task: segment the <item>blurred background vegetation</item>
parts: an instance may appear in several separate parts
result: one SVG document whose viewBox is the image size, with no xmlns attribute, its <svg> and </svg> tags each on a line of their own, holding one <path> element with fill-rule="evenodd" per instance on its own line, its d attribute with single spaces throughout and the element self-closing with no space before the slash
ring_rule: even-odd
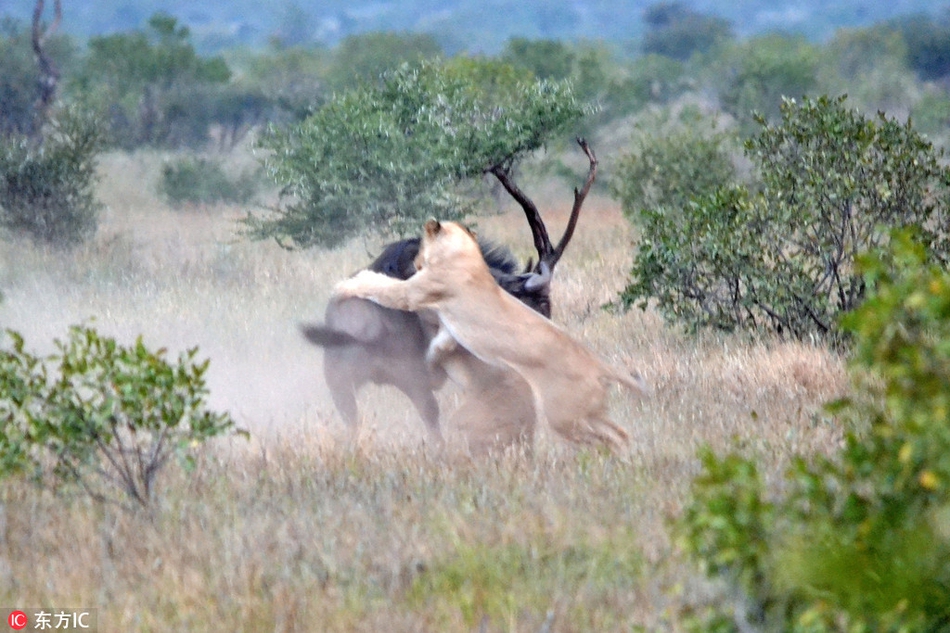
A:
<svg viewBox="0 0 950 633">
<path fill-rule="evenodd" d="M 99 2 L 71 2 L 64 8 L 68 31 L 80 39 L 137 28 L 158 10 L 168 11 L 193 28 L 199 48 L 205 52 L 238 47 L 257 47 L 277 38 L 288 45 L 323 44 L 331 48 L 347 37 L 368 32 L 396 30 L 435 34 L 440 45 L 452 54 L 462 51 L 496 54 L 513 35 L 537 39 L 579 40 L 600 39 L 623 42 L 643 37 L 654 16 L 644 14 L 652 2 L 647 0 L 619 3 L 602 0 L 547 0 L 543 2 L 513 3 L 478 0 L 392 2 L 327 0 L 317 3 L 288 0 L 257 2 L 234 0 L 209 5 L 181 0 L 144 0 L 133 3 L 122 0 L 107 0 Z M 842 27 L 864 26 L 911 13 L 934 13 L 944 5 L 930 0 L 904 0 L 886 3 L 846 0 L 834 3 L 802 2 L 781 6 L 766 0 L 743 0 L 720 2 L 693 2 L 690 6 L 734 25 L 736 32 L 745 35 L 781 29 L 794 32 L 814 40 L 826 39 Z M 13 0 L 5 3 L 5 11 L 17 19 L 28 20 L 33 10 L 32 0 Z M 697 37 L 680 30 L 686 39 Z"/>
<path fill-rule="evenodd" d="M 429 3 L 401 4 L 322 3 L 318 9 L 285 2 L 266 9 L 236 1 L 211 8 L 188 5 L 136 3 L 134 10 L 121 3 L 65 3 L 60 27 L 51 33 L 44 46 L 59 75 L 58 97 L 65 101 L 82 101 L 101 112 L 108 122 L 114 144 L 122 148 L 232 146 L 261 123 L 299 121 L 329 97 L 407 61 L 458 56 L 494 58 L 529 72 L 541 80 L 571 79 L 578 95 L 600 106 L 585 124 L 593 131 L 645 107 L 666 104 L 686 94 L 696 95 L 710 108 L 748 124 L 752 109 L 776 118 L 782 96 L 849 93 L 853 104 L 871 114 L 881 109 L 902 118 L 911 113 L 927 134 L 941 134 L 950 115 L 947 78 L 950 73 L 950 10 L 934 2 L 904 2 L 862 7 L 857 3 L 835 3 L 834 9 L 802 5 L 795 11 L 776 11 L 766 2 L 725 3 L 697 9 L 686 3 L 544 2 L 512 10 L 461 1 L 435 10 Z M 30 41 L 33 0 L 5 3 L 0 26 L 0 132 L 28 131 L 39 76 Z"/>
</svg>

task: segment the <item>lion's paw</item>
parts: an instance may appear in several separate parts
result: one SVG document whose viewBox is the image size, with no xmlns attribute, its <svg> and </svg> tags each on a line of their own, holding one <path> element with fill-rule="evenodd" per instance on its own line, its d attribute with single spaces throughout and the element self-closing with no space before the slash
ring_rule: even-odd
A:
<svg viewBox="0 0 950 633">
<path fill-rule="evenodd" d="M 334 298 L 357 298 L 364 297 L 366 293 L 376 288 L 378 278 L 386 276 L 369 270 L 362 270 L 355 275 L 339 282 L 334 287 L 333 292 Z"/>
</svg>

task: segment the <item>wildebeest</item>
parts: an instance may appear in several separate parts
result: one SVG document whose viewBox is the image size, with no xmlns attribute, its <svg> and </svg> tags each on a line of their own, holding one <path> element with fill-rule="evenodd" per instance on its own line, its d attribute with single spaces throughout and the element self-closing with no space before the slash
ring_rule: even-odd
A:
<svg viewBox="0 0 950 633">
<path fill-rule="evenodd" d="M 426 352 L 439 324 L 433 314 L 393 311 L 360 298 L 333 299 L 327 306 L 324 325 L 304 324 L 300 329 L 309 342 L 324 348 L 324 374 L 335 405 L 350 428 L 356 430 L 359 419 L 355 393 L 366 383 L 394 386 L 410 398 L 432 436 L 440 441 L 439 406 L 433 392 L 442 386 L 448 373 L 466 386 L 466 397 L 453 419 L 459 426 L 477 430 L 471 437 L 476 448 L 507 445 L 532 438 L 535 417 L 529 387 L 514 373 L 491 367 L 462 350 L 435 364 L 427 363 Z M 552 244 L 537 207 L 512 181 L 508 169 L 499 164 L 488 169 L 524 210 L 538 255 L 537 263 L 528 262 L 522 273 L 509 250 L 480 239 L 479 246 L 493 276 L 503 289 L 543 316 L 551 318 L 550 284 L 555 267 L 573 234 L 582 204 L 595 178 L 597 162 L 586 141 L 577 139 L 590 164 L 586 182 L 580 191 L 574 190 L 574 203 L 565 232 L 556 246 Z M 418 237 L 390 243 L 367 269 L 401 280 L 410 278 L 416 270 L 414 261 L 421 245 Z"/>
<path fill-rule="evenodd" d="M 357 391 L 365 384 L 391 385 L 408 395 L 433 436 L 440 436 L 439 406 L 432 392 L 445 382 L 446 374 L 442 365 L 429 365 L 426 360 L 426 351 L 437 326 L 436 320 L 427 321 L 424 315 L 385 308 L 363 299 L 336 299 L 327 304 L 324 325 L 306 324 L 300 327 L 308 341 L 324 348 L 324 374 L 335 405 L 346 423 L 353 429 L 358 424 Z M 545 266 L 540 273 L 515 273 L 518 263 L 508 249 L 483 241 L 479 243 L 485 260 L 499 284 L 534 310 L 549 316 L 550 306 L 548 295 L 550 275 Z M 389 244 L 367 269 L 405 281 L 415 273 L 414 260 L 421 244 L 419 238 L 410 238 Z"/>
</svg>

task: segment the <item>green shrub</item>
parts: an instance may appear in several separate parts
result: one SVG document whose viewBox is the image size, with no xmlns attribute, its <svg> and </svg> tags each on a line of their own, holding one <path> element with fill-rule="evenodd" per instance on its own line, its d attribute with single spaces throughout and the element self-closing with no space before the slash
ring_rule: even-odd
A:
<svg viewBox="0 0 950 633">
<path fill-rule="evenodd" d="M 186 203 L 207 204 L 218 202 L 245 203 L 252 199 L 256 192 L 258 175 L 245 173 L 236 178 L 229 177 L 218 163 L 202 158 L 187 157 L 167 162 L 163 165 L 159 189 L 161 194 L 174 206 L 180 206 Z"/>
<path fill-rule="evenodd" d="M 781 497 L 771 500 L 752 460 L 734 454 L 719 458 L 708 451 L 703 454 L 703 472 L 693 483 L 694 497 L 678 524 L 679 543 L 701 562 L 708 575 L 725 580 L 731 597 L 692 619 L 700 630 L 723 630 L 844 631 L 942 631 L 950 627 L 950 272 L 929 260 L 927 249 L 904 232 L 896 235 L 888 255 L 862 259 L 862 269 L 874 291 L 864 304 L 844 319 L 844 327 L 854 336 L 855 350 L 852 366 L 856 396 L 829 406 L 849 427 L 844 448 L 833 457 L 798 458 L 783 480 Z"/>
<path fill-rule="evenodd" d="M 632 151 L 620 158 L 609 184 L 612 195 L 620 202 L 625 215 L 635 223 L 642 209 L 664 209 L 664 213 L 675 214 L 686 207 L 691 199 L 714 192 L 725 184 L 735 181 L 737 174 L 732 158 L 733 142 L 728 134 L 714 130 L 703 130 L 704 121 L 697 113 L 684 112 L 678 119 L 670 122 L 651 120 L 640 126 L 643 132 L 634 138 Z"/>
<path fill-rule="evenodd" d="M 684 63 L 662 55 L 651 54 L 638 57 L 631 61 L 628 76 L 611 84 L 604 98 L 606 109 L 618 117 L 640 109 L 649 103 L 666 103 L 695 87 Z"/>
<path fill-rule="evenodd" d="M 104 129 L 97 119 L 75 108 L 67 108 L 59 113 L 50 124 L 39 147 L 27 137 L 11 137 L 0 145 L 0 226 L 15 233 L 27 235 L 40 242 L 56 246 L 71 246 L 83 241 L 96 232 L 100 205 L 95 199 L 94 188 L 97 180 L 96 167 L 97 158 L 104 145 Z"/>
<path fill-rule="evenodd" d="M 915 226 L 932 256 L 941 261 L 948 260 L 947 224 L 949 169 L 940 162 L 940 154 L 908 124 L 880 117 L 873 121 L 843 106 L 844 99 L 822 99 L 784 102 L 782 123 L 773 126 L 760 119 L 761 132 L 746 143 L 746 154 L 756 170 L 757 186 L 729 185 L 691 197 L 683 205 L 677 196 L 632 213 L 642 232 L 630 283 L 621 296 L 622 304 L 645 306 L 653 299 L 666 318 L 693 329 L 701 327 L 770 331 L 801 340 L 816 337 L 839 342 L 838 316 L 858 306 L 865 296 L 865 283 L 855 266 L 858 257 L 886 243 L 889 229 Z M 688 179 L 676 178 L 672 181 L 689 194 Z"/>
<path fill-rule="evenodd" d="M 676 1 L 671 2 L 663 1 L 648 6 L 644 11 L 644 21 L 647 28 L 643 37 L 642 50 L 644 54 L 657 54 L 683 61 L 690 59 L 694 55 L 706 53 L 716 46 L 733 39 L 732 27 L 727 20 L 695 11 Z"/>
<path fill-rule="evenodd" d="M 45 359 L 26 352 L 22 336 L 8 329 L 9 348 L 0 350 L 0 477 L 22 472 L 53 488 L 75 483 L 95 499 L 123 503 L 123 499 L 144 506 L 151 500 L 156 475 L 172 456 L 179 456 L 187 466 L 193 461 L 196 448 L 211 437 L 234 431 L 234 423 L 227 414 L 212 413 L 205 408 L 205 374 L 209 361 L 196 362 L 197 349 L 188 350 L 173 364 L 165 360 L 165 350 L 149 351 L 140 339 L 127 348 L 87 327 L 72 327 L 67 341 L 56 341 L 57 352 Z"/>
<path fill-rule="evenodd" d="M 755 129 L 754 113 L 758 113 L 769 121 L 777 121 L 782 114 L 780 110 L 784 98 L 796 99 L 813 91 L 817 83 L 820 57 L 818 48 L 801 37 L 782 34 L 771 34 L 753 38 L 732 46 L 713 67 L 713 82 L 718 89 L 722 109 L 736 118 L 744 129 Z"/>
<path fill-rule="evenodd" d="M 926 93 L 913 107 L 911 114 L 917 127 L 924 133 L 932 137 L 946 135 L 950 129 L 950 95 L 941 90 Z"/>
<path fill-rule="evenodd" d="M 208 130 L 217 96 L 231 78 L 231 72 L 222 56 L 207 58 L 199 55 L 193 44 L 190 29 L 168 13 L 158 12 L 150 16 L 144 29 L 91 37 L 82 66 L 69 80 L 70 90 L 98 109 L 109 121 L 112 140 L 122 147 L 129 148 L 144 144 L 173 147 L 185 144 L 193 146 L 207 142 Z"/>
</svg>

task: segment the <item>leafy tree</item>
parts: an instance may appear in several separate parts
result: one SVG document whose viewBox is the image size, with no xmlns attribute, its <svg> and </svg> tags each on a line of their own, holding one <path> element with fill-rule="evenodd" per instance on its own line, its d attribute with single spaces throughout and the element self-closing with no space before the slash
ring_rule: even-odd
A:
<svg viewBox="0 0 950 633">
<path fill-rule="evenodd" d="M 0 349 L 0 478 L 22 472 L 53 488 L 76 483 L 94 499 L 147 506 L 152 497 L 156 476 L 173 456 L 193 464 L 195 448 L 209 439 L 235 430 L 230 416 L 206 410 L 205 374 L 209 361 L 196 362 L 197 349 L 188 350 L 174 363 L 167 362 L 164 350 L 151 351 L 139 340 L 127 348 L 87 327 L 72 327 L 67 341 L 56 341 L 57 352 L 48 358 L 39 358 L 26 351 L 23 337 L 8 329 L 9 348 Z"/>
<path fill-rule="evenodd" d="M 140 144 L 171 145 L 191 144 L 205 140 L 208 121 L 205 117 L 216 93 L 213 88 L 228 83 L 230 71 L 222 57 L 205 58 L 199 56 L 191 43 L 189 29 L 167 14 L 157 13 L 149 21 L 147 30 L 91 38 L 88 44 L 89 51 L 82 69 L 77 75 L 73 89 L 91 104 L 108 113 L 114 138 L 125 146 Z M 197 126 L 187 122 L 188 117 L 200 117 Z"/>
<path fill-rule="evenodd" d="M 641 107 L 649 103 L 665 103 L 685 92 L 690 87 L 690 81 L 683 63 L 665 56 L 652 54 L 639 57 L 630 65 L 630 75 L 626 80 L 616 85 L 614 89 L 624 95 L 630 110 Z M 613 101 L 621 102 L 619 96 Z"/>
<path fill-rule="evenodd" d="M 355 87 L 362 82 L 376 80 L 385 72 L 394 70 L 404 63 L 412 63 L 440 57 L 444 51 L 433 36 L 426 34 L 387 32 L 371 32 L 345 37 L 333 51 L 332 64 L 328 70 L 327 80 L 332 90 L 344 90 Z"/>
<path fill-rule="evenodd" d="M 682 206 L 658 206 L 633 212 L 643 234 L 629 284 L 621 296 L 623 304 L 646 306 L 652 299 L 667 318 L 690 326 L 771 331 L 794 338 L 824 337 L 838 340 L 838 316 L 860 305 L 867 287 L 854 265 L 860 256 L 886 243 L 890 228 L 916 227 L 931 255 L 941 262 L 949 258 L 947 216 L 950 169 L 941 163 L 940 154 L 907 123 L 903 124 L 880 115 L 874 121 L 844 107 L 844 98 L 784 102 L 782 123 L 773 126 L 760 118 L 761 132 L 746 142 L 746 154 L 757 170 L 758 187 L 727 185 L 691 198 Z"/>
<path fill-rule="evenodd" d="M 41 146 L 25 136 L 12 137 L 0 145 L 0 226 L 16 233 L 28 235 L 38 241 L 57 246 L 71 246 L 81 242 L 94 233 L 97 227 L 100 205 L 95 198 L 96 170 L 97 158 L 105 143 L 104 127 L 99 119 L 74 105 L 60 111 L 49 124 Z"/>
<path fill-rule="evenodd" d="M 634 137 L 632 152 L 620 157 L 610 184 L 611 194 L 620 201 L 625 215 L 634 222 L 642 209 L 663 209 L 672 216 L 687 208 L 691 200 L 713 193 L 726 184 L 735 181 L 737 174 L 732 158 L 734 140 L 726 132 L 702 129 L 708 123 L 696 112 L 685 111 L 674 121 L 665 121 L 657 117 L 648 119 L 639 126 L 642 133 Z"/>
<path fill-rule="evenodd" d="M 780 119 L 783 97 L 795 99 L 810 93 L 816 85 L 820 58 L 817 48 L 800 37 L 775 34 L 752 38 L 740 44 L 736 44 L 723 54 L 721 61 L 713 66 L 722 109 L 736 118 L 743 125 L 750 129 L 755 125 L 754 113 L 762 114 L 769 122 Z"/>
<path fill-rule="evenodd" d="M 686 61 L 696 54 L 707 53 L 716 46 L 733 39 L 732 28 L 727 20 L 694 11 L 679 2 L 658 2 L 645 8 L 643 19 L 647 27 L 642 44 L 642 52 L 648 55 L 653 54 L 665 56 L 681 61 Z"/>
<path fill-rule="evenodd" d="M 940 79 L 950 75 L 950 20 L 939 22 L 925 15 L 910 15 L 891 21 L 888 25 L 902 35 L 907 47 L 907 57 L 910 67 L 914 69 L 922 79 L 927 81 Z"/>
<path fill-rule="evenodd" d="M 247 93 L 266 95 L 273 107 L 268 113 L 268 119 L 275 123 L 299 123 L 326 101 L 328 91 L 326 79 L 332 60 L 330 51 L 316 47 L 310 48 L 273 46 L 263 52 L 254 54 L 243 63 L 243 71 L 236 83 Z"/>
<path fill-rule="evenodd" d="M 923 95 L 913 108 L 911 114 L 916 126 L 925 134 L 932 138 L 938 138 L 943 137 L 943 146 L 946 145 L 948 132 L 950 132 L 950 95 L 941 90 L 934 90 Z"/>
<path fill-rule="evenodd" d="M 281 244 L 300 246 L 333 246 L 365 229 L 396 233 L 415 232 L 426 218 L 459 219 L 471 205 L 458 186 L 483 174 L 494 165 L 511 166 L 584 114 L 568 83 L 525 80 L 505 64 L 466 59 L 451 62 L 405 65 L 375 81 L 335 96 L 301 124 L 287 129 L 272 128 L 261 143 L 269 151 L 264 168 L 283 188 L 281 204 L 272 216 L 246 218 L 252 238 L 276 238 Z"/>
<path fill-rule="evenodd" d="M 172 205 L 180 206 L 186 203 L 208 204 L 218 202 L 246 203 L 254 196 L 259 176 L 253 173 L 243 173 L 236 177 L 229 176 L 219 164 L 204 158 L 185 157 L 177 160 L 167 162 L 163 165 L 159 185 L 159 191 Z"/>
<path fill-rule="evenodd" d="M 576 55 L 566 43 L 555 40 L 530 40 L 526 38 L 515 37 L 509 40 L 501 54 L 501 60 L 521 68 L 531 71 L 536 78 L 544 80 L 561 80 L 569 78 L 574 74 Z"/>
<path fill-rule="evenodd" d="M 276 33 L 272 37 L 272 41 L 282 46 L 296 47 L 307 46 L 313 42 L 316 30 L 312 16 L 301 6 L 296 2 L 290 1 L 282 7 L 281 13 Z"/>
<path fill-rule="evenodd" d="M 500 55 L 501 61 L 509 63 L 516 68 L 529 72 L 537 79 L 553 81 L 571 81 L 575 93 L 587 101 L 597 105 L 577 124 L 576 131 L 581 136 L 592 137 L 610 123 L 639 107 L 649 100 L 649 96 L 640 99 L 639 91 L 643 82 L 638 83 L 639 78 L 631 78 L 632 73 L 614 58 L 616 54 L 605 45 L 592 43 L 569 44 L 553 40 L 531 40 L 524 38 L 511 38 Z M 667 59 L 673 66 L 678 63 Z"/>
<path fill-rule="evenodd" d="M 898 61 L 903 67 L 907 56 L 907 44 L 901 35 L 890 28 L 882 26 L 859 29 L 843 29 L 838 31 L 826 47 L 826 56 L 834 67 L 836 76 L 841 79 L 852 80 L 873 71 L 875 67 L 893 60 Z"/>
<path fill-rule="evenodd" d="M 855 348 L 852 369 L 857 396 L 834 404 L 830 410 L 851 423 L 843 450 L 831 457 L 799 457 L 784 477 L 781 496 L 770 498 L 754 461 L 734 453 L 720 458 L 707 449 L 702 455 L 703 471 L 693 482 L 694 498 L 677 524 L 680 545 L 700 562 L 708 575 L 725 580 L 731 595 L 690 619 L 695 628 L 705 631 L 780 630 L 796 632 L 853 631 L 943 631 L 950 623 L 950 326 L 950 272 L 931 260 L 926 247 L 911 240 L 912 232 L 899 232 L 887 252 L 862 259 L 861 267 L 874 290 L 864 304 L 845 318 L 844 327 L 854 336 Z"/>
<path fill-rule="evenodd" d="M 850 102 L 862 111 L 870 113 L 879 111 L 896 112 L 906 111 L 913 106 L 920 91 L 917 80 L 907 63 L 907 47 L 903 37 L 893 29 L 881 26 L 862 29 L 839 30 L 831 41 L 822 51 L 822 61 L 819 68 L 819 84 L 823 90 L 837 94 L 848 94 Z"/>
</svg>

